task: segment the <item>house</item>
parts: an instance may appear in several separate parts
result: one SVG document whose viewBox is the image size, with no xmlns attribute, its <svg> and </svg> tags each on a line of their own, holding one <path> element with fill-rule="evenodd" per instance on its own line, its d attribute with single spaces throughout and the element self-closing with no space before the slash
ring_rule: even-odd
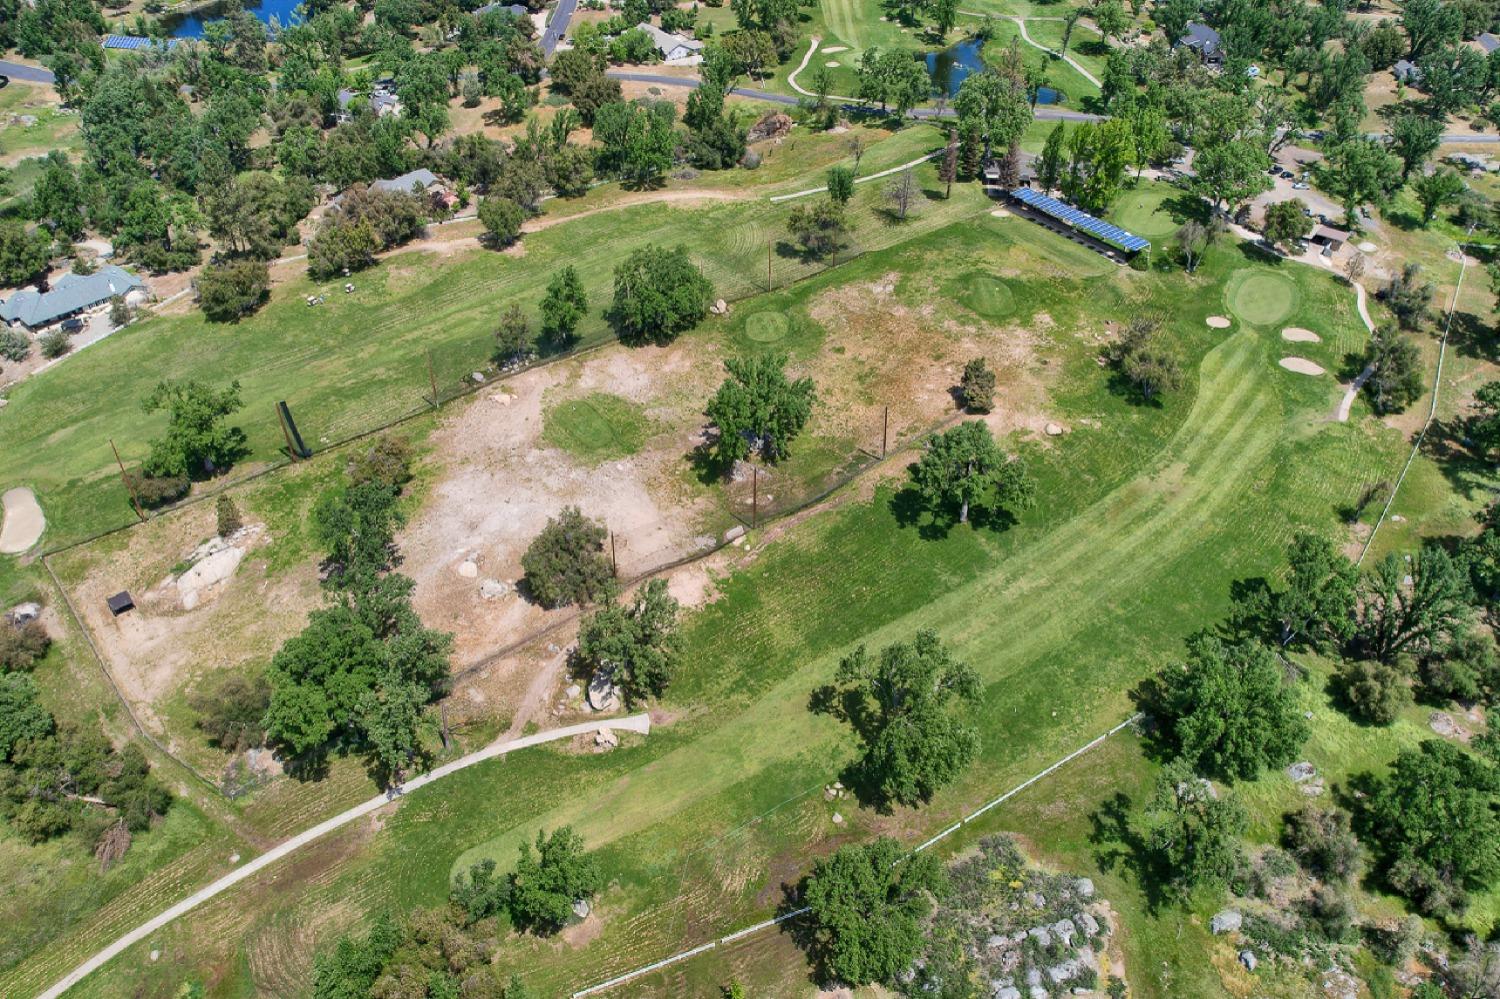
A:
<svg viewBox="0 0 1500 999">
<path fill-rule="evenodd" d="M 378 180 L 371 183 L 370 188 L 385 191 L 431 194 L 444 189 L 440 180 L 428 169 L 420 168 L 394 178 Z"/>
<path fill-rule="evenodd" d="M 1475 42 L 1480 49 L 1487 55 L 1492 53 L 1500 48 L 1500 35 L 1490 32 L 1484 32 L 1475 37 Z"/>
<path fill-rule="evenodd" d="M 51 326 L 107 303 L 116 295 L 125 296 L 145 289 L 144 282 L 137 276 L 115 265 L 108 265 L 89 275 L 70 273 L 56 279 L 46 293 L 24 288 L 0 304 L 0 322 L 34 331 Z"/>
<path fill-rule="evenodd" d="M 383 80 L 376 83 L 368 100 L 368 105 L 372 113 L 377 117 L 399 117 L 403 108 L 396 92 L 393 81 Z M 336 98 L 339 110 L 334 115 L 335 124 L 344 124 L 354 119 L 353 107 L 360 95 L 352 89 L 342 89 L 337 92 Z"/>
<path fill-rule="evenodd" d="M 1177 43 L 1178 47 L 1185 47 L 1197 53 L 1201 60 L 1207 63 L 1216 65 L 1222 62 L 1224 57 L 1221 36 L 1215 29 L 1198 22 L 1191 22 L 1186 25 L 1186 32 Z"/>
<path fill-rule="evenodd" d="M 1309 238 L 1312 243 L 1323 247 L 1323 255 L 1328 256 L 1340 250 L 1350 239 L 1350 233 L 1327 225 L 1317 225 Z"/>
<path fill-rule="evenodd" d="M 494 12 L 505 12 L 519 18 L 529 16 L 529 9 L 523 4 L 505 4 L 497 2 L 493 2 L 480 7 L 473 12 L 475 16 L 480 16 Z"/>
<path fill-rule="evenodd" d="M 688 39 L 678 35 L 666 32 L 648 22 L 643 22 L 637 27 L 649 36 L 664 62 L 673 62 L 702 56 L 703 42 L 693 39 Z"/>
<path fill-rule="evenodd" d="M 1409 85 L 1419 85 L 1421 81 L 1421 73 L 1417 66 L 1409 60 L 1401 59 L 1393 65 L 1391 71 L 1396 82 Z"/>
</svg>

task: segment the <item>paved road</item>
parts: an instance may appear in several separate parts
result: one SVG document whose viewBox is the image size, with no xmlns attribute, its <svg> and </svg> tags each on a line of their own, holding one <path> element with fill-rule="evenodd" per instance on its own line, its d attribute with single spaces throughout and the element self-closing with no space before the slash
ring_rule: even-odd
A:
<svg viewBox="0 0 1500 999">
<path fill-rule="evenodd" d="M 54 74 L 47 69 L 0 60 L 0 74 L 18 80 L 47 84 L 52 84 L 55 80 Z"/>
<path fill-rule="evenodd" d="M 115 941 L 79 966 L 41 995 L 40 999 L 56 999 L 121 953 L 199 905 L 276 862 L 301 847 L 388 804 L 398 796 L 383 795 L 369 800 L 294 836 L 178 903 Z M 505 742 L 498 742 L 408 781 L 400 790 L 401 794 L 408 793 L 460 770 L 519 749 L 590 733 L 604 727 L 648 734 L 650 727 L 649 715 L 645 713 L 624 718 L 602 719 L 542 732 Z"/>
<path fill-rule="evenodd" d="M 577 0 L 559 0 L 558 5 L 542 36 L 541 45 L 545 55 L 549 57 L 553 54 L 557 46 L 565 36 L 572 16 L 575 11 Z"/>
</svg>

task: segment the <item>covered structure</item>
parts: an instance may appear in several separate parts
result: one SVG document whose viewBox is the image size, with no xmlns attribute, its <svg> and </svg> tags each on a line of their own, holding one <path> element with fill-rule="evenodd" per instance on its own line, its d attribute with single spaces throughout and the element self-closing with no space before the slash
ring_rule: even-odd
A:
<svg viewBox="0 0 1500 999">
<path fill-rule="evenodd" d="M 1010 198 L 1023 215 L 1104 254 L 1112 259 L 1120 260 L 1150 248 L 1149 240 L 1131 233 L 1059 200 L 1027 187 L 1020 187 L 1010 192 Z"/>
<path fill-rule="evenodd" d="M 1310 237 L 1311 242 L 1322 247 L 1324 255 L 1330 255 L 1340 250 L 1350 239 L 1350 233 L 1327 225 L 1318 224 Z"/>
<path fill-rule="evenodd" d="M 137 276 L 115 265 L 108 265 L 89 275 L 70 273 L 57 279 L 45 293 L 28 288 L 17 292 L 0 304 L 0 321 L 35 331 L 66 320 L 90 309 L 108 303 L 115 295 L 124 296 L 144 288 L 144 282 Z"/>
<path fill-rule="evenodd" d="M 667 32 L 649 22 L 641 22 L 637 27 L 649 36 L 664 62 L 674 62 L 702 55 L 703 42 Z"/>
<path fill-rule="evenodd" d="M 1206 63 L 1216 65 L 1222 62 L 1224 56 L 1221 36 L 1214 28 L 1200 22 L 1191 22 L 1186 25 L 1184 36 L 1177 41 L 1177 46 L 1187 48 L 1193 51 Z"/>
</svg>

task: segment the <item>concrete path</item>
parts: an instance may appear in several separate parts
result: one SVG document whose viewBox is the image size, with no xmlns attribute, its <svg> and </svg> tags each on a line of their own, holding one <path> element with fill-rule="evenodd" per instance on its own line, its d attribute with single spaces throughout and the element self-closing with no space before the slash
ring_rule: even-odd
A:
<svg viewBox="0 0 1500 999">
<path fill-rule="evenodd" d="M 871 181 L 905 171 L 937 157 L 943 154 L 944 150 L 939 150 L 908 162 L 869 175 L 858 177 L 854 180 L 855 184 Z M 822 186 L 792 193 L 774 196 L 768 199 L 772 204 L 821 193 L 827 190 L 827 186 Z"/>
<path fill-rule="evenodd" d="M 3 523 L 0 527 L 0 553 L 13 555 L 23 553 L 35 545 L 43 533 L 47 522 L 31 488 L 19 487 L 7 491 L 0 499 L 4 509 Z"/>
<path fill-rule="evenodd" d="M 41 995 L 41 999 L 56 999 L 125 950 L 169 924 L 189 911 L 315 840 L 385 806 L 402 795 L 419 789 L 455 772 L 517 750 L 593 732 L 603 727 L 649 734 L 650 715 L 640 714 L 623 718 L 603 718 L 507 741 L 496 742 L 474 753 L 444 765 L 411 780 L 395 792 L 373 798 L 296 835 L 176 904 L 118 939 L 80 965 Z"/>
<path fill-rule="evenodd" d="M 1344 394 L 1341 398 L 1334 415 L 1334 419 L 1339 422 L 1347 422 L 1353 404 L 1364 384 L 1374 371 L 1373 365 L 1367 364 L 1358 376 L 1348 385 Z M 1375 333 L 1375 325 L 1368 311 L 1366 291 L 1360 283 L 1354 281 L 1353 286 L 1356 296 L 1357 311 L 1370 334 Z"/>
</svg>

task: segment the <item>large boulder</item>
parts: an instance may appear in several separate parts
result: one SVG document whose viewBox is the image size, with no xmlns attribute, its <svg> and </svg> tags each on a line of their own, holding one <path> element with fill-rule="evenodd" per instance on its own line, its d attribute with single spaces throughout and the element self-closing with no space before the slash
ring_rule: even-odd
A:
<svg viewBox="0 0 1500 999">
<path fill-rule="evenodd" d="M 792 119 L 783 112 L 769 112 L 756 122 L 748 131 L 746 137 L 747 144 L 752 144 L 770 139 L 779 139 L 788 134 L 793 125 Z"/>
<path fill-rule="evenodd" d="M 1211 932 L 1216 935 L 1240 931 L 1243 920 L 1242 915 L 1236 911 L 1227 909 L 1219 912 L 1213 916 L 1210 922 Z"/>
<path fill-rule="evenodd" d="M 587 697 L 589 705 L 595 712 L 606 712 L 616 710 L 620 703 L 620 689 L 614 684 L 612 672 L 601 670 L 594 675 L 589 684 Z"/>
</svg>

